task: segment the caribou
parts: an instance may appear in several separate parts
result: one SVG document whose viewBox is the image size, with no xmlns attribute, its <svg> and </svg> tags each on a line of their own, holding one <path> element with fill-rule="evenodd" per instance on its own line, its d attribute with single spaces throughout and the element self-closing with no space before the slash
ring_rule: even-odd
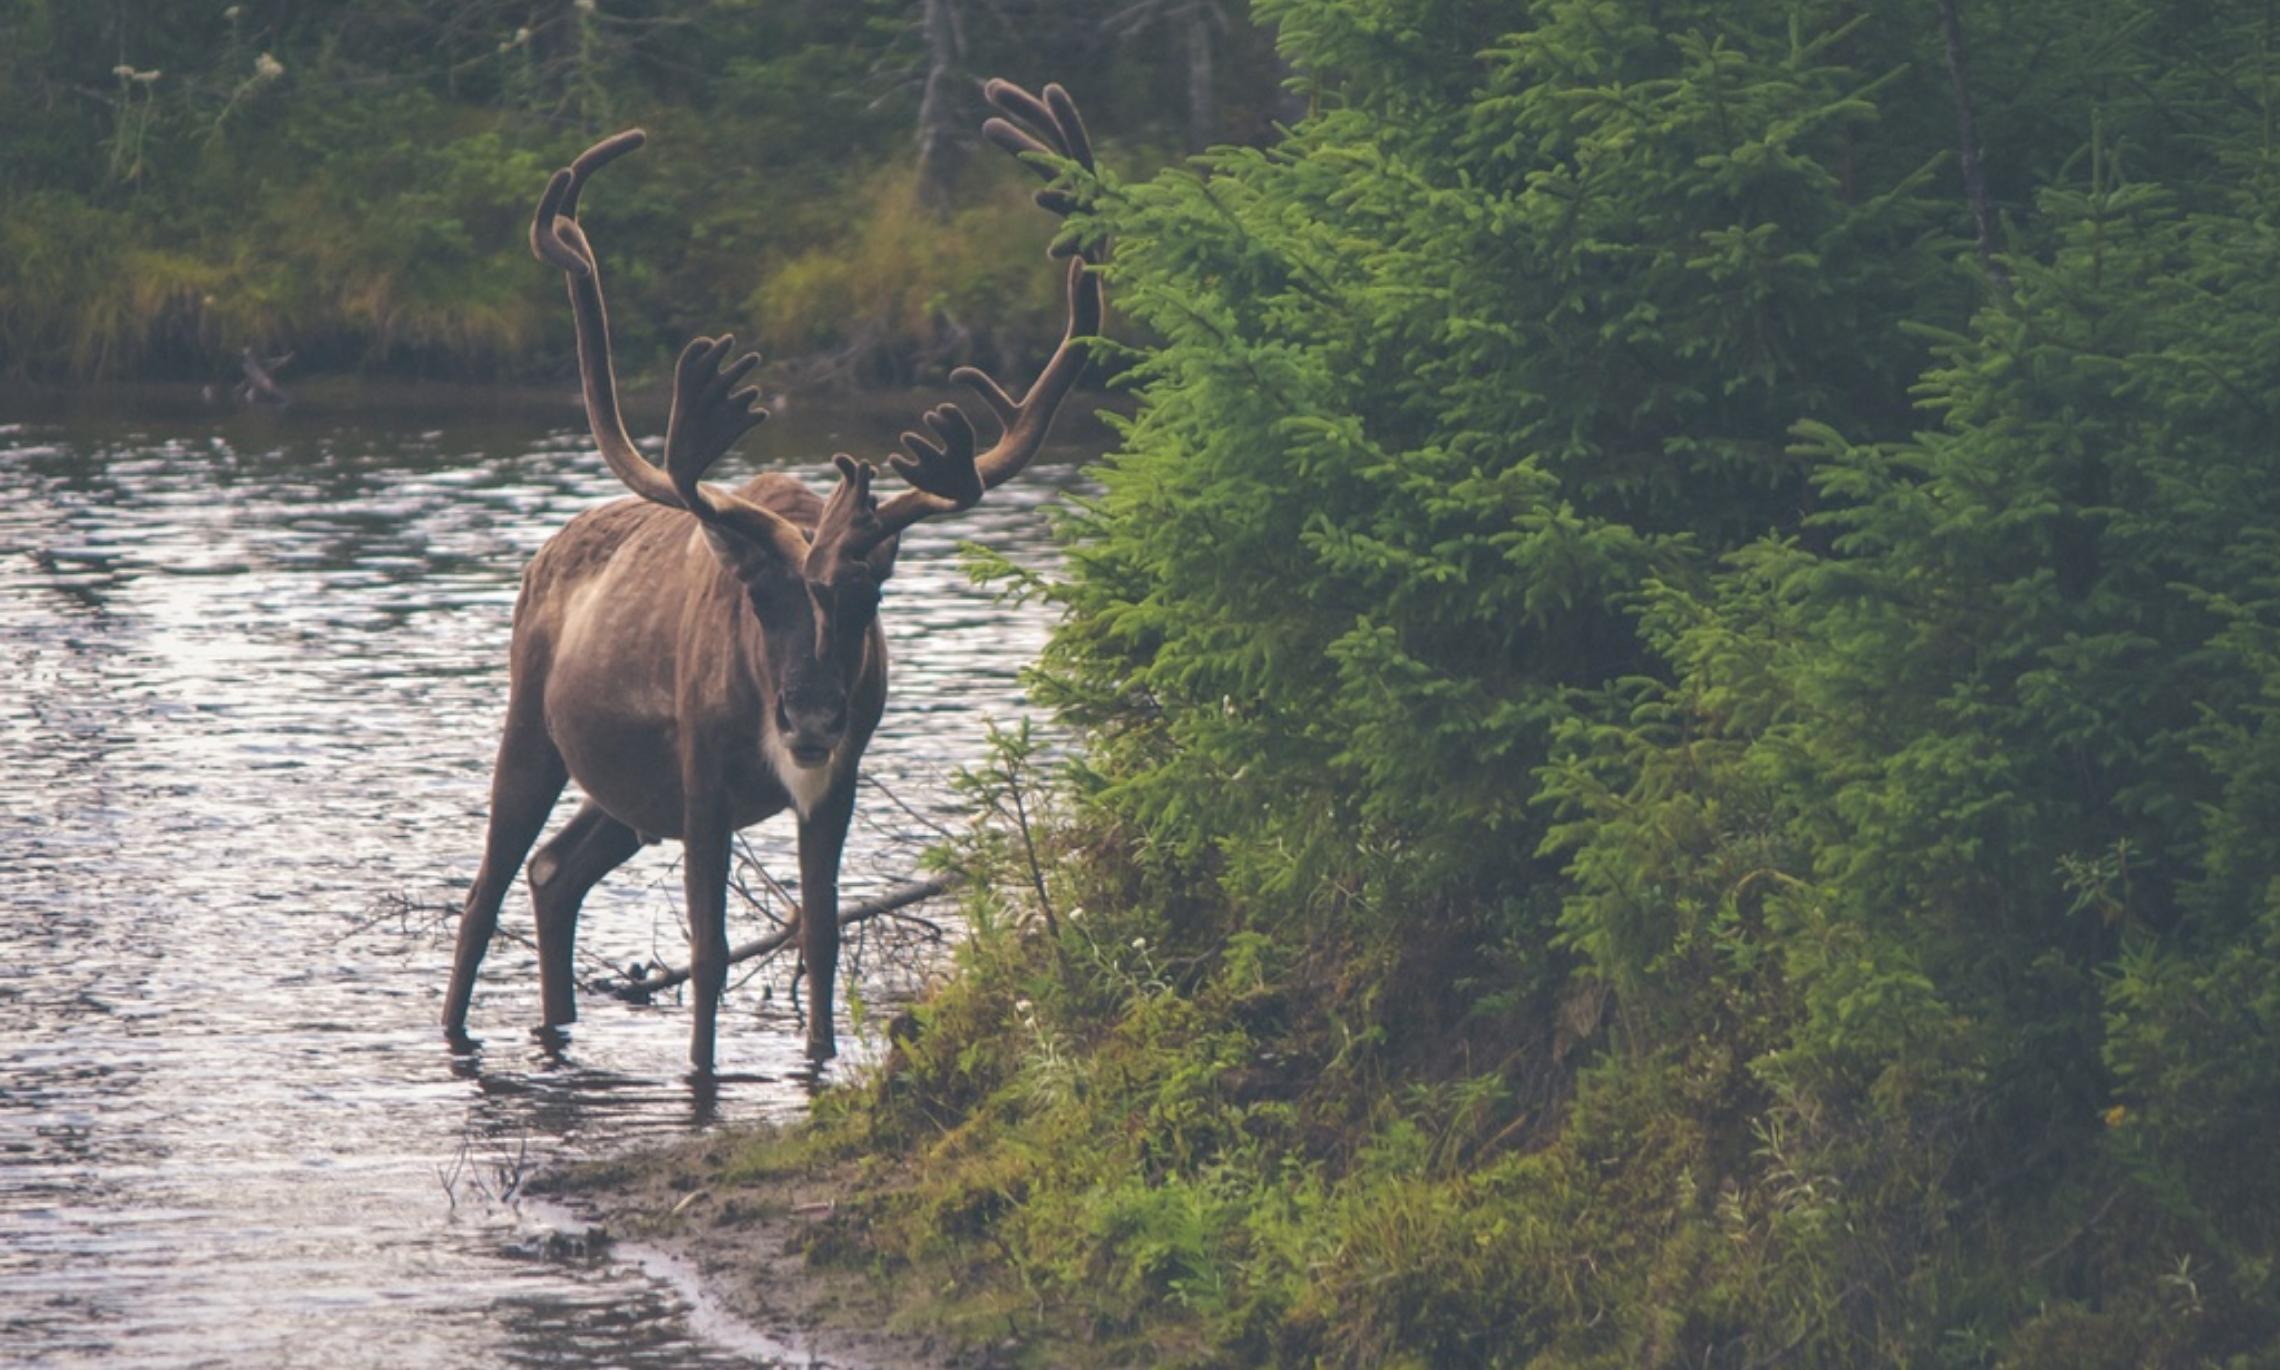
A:
<svg viewBox="0 0 2280 1370">
<path fill-rule="evenodd" d="M 833 1057 L 839 866 L 856 798 L 858 763 L 887 700 L 888 667 L 877 611 L 904 530 L 924 519 L 961 512 L 1028 466 L 1087 363 L 1086 343 L 1100 333 L 1104 306 L 1097 249 L 1057 240 L 1066 268 L 1066 328 L 1056 349 L 1019 400 L 978 368 L 952 372 L 995 417 L 1000 435 L 983 451 L 974 424 L 956 403 L 933 407 L 888 462 L 907 487 L 882 501 L 873 464 L 835 453 L 836 486 L 822 499 L 789 474 L 764 473 L 730 490 L 702 477 L 741 437 L 768 417 L 755 388 L 738 385 L 760 361 L 727 337 L 696 337 L 679 356 L 661 466 L 641 454 L 621 421 L 600 272 L 576 206 L 591 175 L 646 141 L 636 129 L 600 141 L 550 179 L 530 230 L 534 255 L 563 272 L 572 304 L 584 406 L 601 461 L 633 494 L 575 516 L 527 564 L 514 613 L 506 716 L 494 767 L 485 850 L 465 903 L 442 1017 L 447 1032 L 462 1039 L 476 978 L 507 891 L 566 783 L 575 780 L 584 802 L 530 860 L 544 1026 L 559 1029 L 577 1017 L 571 947 L 586 892 L 648 842 L 681 841 L 694 985 L 690 1066 L 709 1074 L 727 965 L 726 890 L 734 833 L 789 808 L 797 818 L 799 878 L 798 945 L 808 989 L 807 1055 Z M 991 80 L 985 137 L 1052 176 L 1071 162 L 1089 174 L 1093 155 L 1075 104 L 1057 84 L 1038 94 Z M 1063 178 L 1035 193 L 1040 206 L 1065 215 L 1077 201 Z"/>
</svg>

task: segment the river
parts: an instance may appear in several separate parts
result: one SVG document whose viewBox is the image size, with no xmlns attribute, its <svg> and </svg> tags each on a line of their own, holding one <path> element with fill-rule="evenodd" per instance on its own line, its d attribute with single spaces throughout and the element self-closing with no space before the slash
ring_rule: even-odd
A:
<svg viewBox="0 0 2280 1370">
<path fill-rule="evenodd" d="M 798 1116 L 816 1085 L 787 1002 L 788 963 L 731 979 L 715 1089 L 685 1080 L 686 1010 L 586 997 L 566 1048 L 536 1041 L 537 982 L 527 895 L 518 887 L 483 972 L 470 1022 L 480 1047 L 455 1056 L 437 1027 L 455 911 L 479 856 L 517 576 L 528 555 L 573 513 L 619 493 L 562 396 L 489 401 L 408 391 L 341 393 L 278 410 L 216 412 L 164 395 L 0 404 L 0 926 L 0 1361 L 30 1364 L 294 1366 L 755 1364 L 770 1351 L 709 1318 L 651 1264 L 550 1248 L 556 1215 L 512 1193 L 533 1166 L 738 1121 Z M 954 544 L 979 540 L 1044 565 L 1044 507 L 1079 480 L 1072 458 L 1099 427 L 1063 418 L 1073 438 L 973 512 L 907 534 L 884 612 L 897 684 L 874 742 L 843 887 L 850 901 L 907 875 L 931 823 L 947 819 L 946 776 L 981 753 L 985 721 L 1022 715 L 1017 672 L 1044 640 L 1044 610 L 1004 605 L 960 574 Z M 648 849 L 588 898 L 578 945 L 595 958 L 684 961 L 675 846 Z M 724 477 L 782 453 L 819 484 L 834 446 L 877 457 L 921 407 L 915 396 L 800 407 L 748 437 Z M 851 946 L 854 995 L 875 1029 L 939 961 L 885 927 Z M 752 856 L 778 879 L 797 874 L 788 822 L 753 829 Z M 824 1078 L 862 1069 L 877 1036 L 841 1023 L 844 1057 Z M 731 906 L 733 940 L 765 930 L 758 912 Z"/>
</svg>

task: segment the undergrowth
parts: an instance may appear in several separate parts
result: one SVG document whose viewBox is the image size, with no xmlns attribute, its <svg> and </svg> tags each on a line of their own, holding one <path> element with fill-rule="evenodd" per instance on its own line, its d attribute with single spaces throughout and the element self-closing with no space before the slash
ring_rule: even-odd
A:
<svg viewBox="0 0 2280 1370">
<path fill-rule="evenodd" d="M 820 1253 L 892 1277 L 924 1319 L 982 1342 L 1017 1336 L 1037 1365 L 2244 1367 L 2280 1364 L 2280 842 L 2280 421 L 2280 253 L 2273 19 L 2258 5 L 1965 8 L 2004 237 L 1984 244 L 1951 174 L 1955 96 L 1939 17 L 1903 5 L 1261 0 L 1317 109 L 1272 151 L 1225 150 L 1141 182 L 1089 179 L 1071 232 L 1113 239 L 1110 297 L 1156 339 L 1128 372 L 1140 402 L 1091 499 L 1066 517 L 1061 579 L 982 568 L 1065 613 L 1030 682 L 1075 744 L 1049 780 L 1019 735 L 973 783 L 983 826 L 947 857 L 967 871 L 976 935 L 875 1078 L 827 1099 L 799 1139 L 748 1164 L 869 1156 L 871 1176 Z"/>
</svg>

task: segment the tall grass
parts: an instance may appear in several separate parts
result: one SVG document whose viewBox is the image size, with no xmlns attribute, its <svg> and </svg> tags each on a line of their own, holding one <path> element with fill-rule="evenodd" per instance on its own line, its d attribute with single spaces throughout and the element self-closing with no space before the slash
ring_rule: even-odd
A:
<svg viewBox="0 0 2280 1370">
<path fill-rule="evenodd" d="M 914 173 L 895 166 L 872 176 L 852 194 L 844 236 L 797 251 L 767 270 L 746 304 L 766 348 L 779 355 L 837 357 L 845 371 L 863 379 L 901 380 L 969 361 L 991 362 L 1034 347 L 1056 333 L 1061 321 L 1061 274 L 1044 259 L 1054 225 L 1009 184 L 1011 176 L 992 179 L 993 194 L 943 220 L 919 204 Z"/>
<path fill-rule="evenodd" d="M 55 380 L 230 376 L 243 346 L 298 348 L 306 366 L 492 378 L 564 373 L 573 365 L 570 323 L 556 276 L 531 262 L 524 244 L 527 215 L 546 176 L 582 139 L 529 140 L 493 117 L 428 107 L 396 112 L 424 137 L 381 137 L 346 114 L 292 146 L 280 134 L 196 145 L 199 166 L 154 189 L 39 190 L 0 208 L 0 374 Z M 1029 204 L 1018 168 L 990 166 L 974 175 L 969 206 L 942 218 L 918 207 L 910 173 L 897 164 L 854 173 L 782 214 L 690 165 L 707 154 L 700 140 L 659 138 L 663 155 L 634 160 L 589 198 L 585 215 L 607 260 L 619 353 L 631 370 L 663 365 L 685 335 L 757 322 L 760 342 L 780 361 L 814 360 L 809 379 L 903 383 L 968 361 L 997 366 L 1048 346 L 1060 323 L 1060 277 L 1043 256 L 1054 222 Z"/>
</svg>

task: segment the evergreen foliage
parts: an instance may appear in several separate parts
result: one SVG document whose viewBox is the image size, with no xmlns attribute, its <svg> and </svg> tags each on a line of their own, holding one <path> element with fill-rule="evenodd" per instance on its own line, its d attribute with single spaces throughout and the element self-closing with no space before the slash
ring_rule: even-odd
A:
<svg viewBox="0 0 2280 1370">
<path fill-rule="evenodd" d="M 762 1166 L 830 1150 L 880 1155 L 876 1194 L 843 1224 L 851 1249 L 947 1296 L 925 1316 L 1062 1337 L 1036 1357 L 1385 1365 L 2248 1365 L 2280 1362 L 2280 1193 L 2268 1152 L 2280 1112 L 2280 453 L 2275 20 L 2253 4 L 1962 7 L 2001 274 L 1983 272 L 1956 163 L 1954 95 L 1932 6 L 1619 0 L 1260 0 L 1316 111 L 1285 142 L 1098 188 L 1079 230 L 1115 238 L 1114 297 L 1153 340 L 1130 367 L 1140 400 L 1096 502 L 1071 520 L 1067 579 L 1039 587 L 1069 611 L 1036 680 L 1083 741 L 1069 784 L 967 846 L 982 931 L 884 1075 Z M 1020 787 L 1030 766 L 1017 745 L 983 786 Z"/>
</svg>

